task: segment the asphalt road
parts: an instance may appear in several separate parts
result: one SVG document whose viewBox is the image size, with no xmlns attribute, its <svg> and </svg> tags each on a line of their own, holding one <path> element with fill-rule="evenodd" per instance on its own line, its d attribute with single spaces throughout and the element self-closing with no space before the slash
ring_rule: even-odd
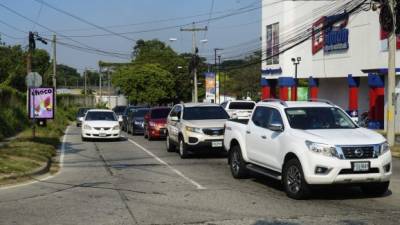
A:
<svg viewBox="0 0 400 225">
<path fill-rule="evenodd" d="M 164 141 L 155 141 L 149 142 L 140 136 L 127 136 L 126 140 L 115 142 L 80 142 L 80 130 L 75 127 L 70 127 L 67 132 L 63 166 L 60 172 L 51 178 L 34 183 L 11 188 L 0 188 L 0 224 L 36 224 L 40 225 L 73 224 L 91 225 L 98 224 L 250 224 L 258 225 L 285 224 L 400 224 L 400 160 L 394 160 L 394 175 L 391 182 L 390 191 L 385 197 L 371 198 L 364 196 L 358 188 L 332 187 L 317 190 L 313 198 L 309 200 L 298 201 L 287 198 L 278 182 L 262 176 L 244 180 L 236 180 L 232 178 L 224 157 L 219 154 L 205 154 L 181 161 L 177 153 L 166 153 Z"/>
</svg>

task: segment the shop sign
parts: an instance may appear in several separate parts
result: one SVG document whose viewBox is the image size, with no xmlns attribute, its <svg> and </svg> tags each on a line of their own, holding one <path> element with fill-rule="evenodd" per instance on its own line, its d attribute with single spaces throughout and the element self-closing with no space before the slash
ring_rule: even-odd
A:
<svg viewBox="0 0 400 225">
<path fill-rule="evenodd" d="M 324 49 L 324 52 L 330 52 L 343 50 L 347 50 L 349 47 L 349 31 L 346 27 L 348 23 L 348 13 L 338 14 L 339 15 L 327 16 L 323 17 L 314 23 L 312 29 L 312 53 L 314 54 L 318 53 L 322 49 Z"/>
<path fill-rule="evenodd" d="M 268 68 L 264 70 L 262 70 L 262 75 L 277 75 L 282 74 L 282 68 L 280 67 L 275 69 L 269 68 Z"/>
</svg>

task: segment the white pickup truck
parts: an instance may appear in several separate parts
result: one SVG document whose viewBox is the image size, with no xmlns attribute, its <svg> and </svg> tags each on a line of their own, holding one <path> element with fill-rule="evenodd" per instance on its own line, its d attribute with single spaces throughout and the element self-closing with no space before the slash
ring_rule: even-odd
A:
<svg viewBox="0 0 400 225">
<path fill-rule="evenodd" d="M 257 103 L 250 120 L 230 120 L 225 123 L 224 147 L 228 152 L 228 160 L 233 178 L 246 178 L 250 170 L 282 181 L 285 191 L 289 197 L 296 199 L 307 198 L 311 192 L 311 185 L 324 185 L 345 183 L 359 185 L 366 194 L 375 195 L 383 195 L 388 190 L 389 182 L 392 171 L 392 160 L 388 144 L 383 136 L 373 131 L 358 127 L 343 110 L 327 101 L 299 102 L 286 102 L 278 100 L 268 100 Z"/>
</svg>

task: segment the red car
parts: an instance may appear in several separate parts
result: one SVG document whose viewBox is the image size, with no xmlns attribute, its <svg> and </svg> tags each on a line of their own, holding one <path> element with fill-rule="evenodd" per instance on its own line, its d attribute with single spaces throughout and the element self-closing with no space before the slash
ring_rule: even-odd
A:
<svg viewBox="0 0 400 225">
<path fill-rule="evenodd" d="M 144 137 L 149 139 L 150 140 L 158 138 L 165 138 L 166 136 L 166 128 L 167 118 L 171 108 L 165 107 L 157 107 L 155 108 L 151 108 L 149 112 L 145 115 L 144 120 Z"/>
</svg>

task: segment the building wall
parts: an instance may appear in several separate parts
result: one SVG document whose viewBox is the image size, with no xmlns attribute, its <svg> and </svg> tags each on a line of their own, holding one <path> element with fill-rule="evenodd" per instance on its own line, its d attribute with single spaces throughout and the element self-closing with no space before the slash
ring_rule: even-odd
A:
<svg viewBox="0 0 400 225">
<path fill-rule="evenodd" d="M 307 78 L 311 76 L 319 78 L 334 77 L 347 77 L 349 73 L 356 77 L 368 75 L 361 72 L 362 69 L 387 68 L 387 51 L 382 49 L 382 43 L 380 39 L 379 11 L 362 11 L 350 17 L 347 27 L 349 30 L 349 49 L 344 51 L 337 51 L 327 54 L 322 50 L 313 56 L 312 51 L 312 41 L 310 39 L 298 46 L 281 54 L 279 65 L 267 65 L 264 61 L 261 69 L 282 68 L 282 73 L 279 74 L 264 76 L 268 79 L 275 79 L 281 76 L 294 76 L 294 67 L 291 58 L 300 56 L 302 60 L 298 68 L 298 78 Z M 262 44 L 264 57 L 266 53 L 266 26 L 274 23 L 279 22 L 280 36 L 280 43 L 288 38 L 288 34 L 292 34 L 294 29 L 298 27 L 299 24 L 306 25 L 303 30 L 311 28 L 313 23 L 323 16 L 326 16 L 326 9 L 330 7 L 336 7 L 340 4 L 352 1 L 350 0 L 328 1 L 284 1 L 274 4 L 275 0 L 263 0 L 262 23 Z M 398 51 L 395 63 L 400 64 L 400 55 Z"/>
</svg>

